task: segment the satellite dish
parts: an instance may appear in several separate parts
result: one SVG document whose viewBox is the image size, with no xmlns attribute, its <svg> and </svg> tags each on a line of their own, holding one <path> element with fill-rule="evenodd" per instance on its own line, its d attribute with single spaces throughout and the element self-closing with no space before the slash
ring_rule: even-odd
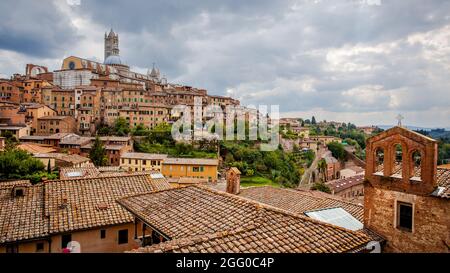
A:
<svg viewBox="0 0 450 273">
<path fill-rule="evenodd" d="M 68 249 L 70 250 L 70 253 L 81 253 L 81 246 L 79 242 L 75 241 L 72 241 L 68 243 L 67 248 Z"/>
</svg>

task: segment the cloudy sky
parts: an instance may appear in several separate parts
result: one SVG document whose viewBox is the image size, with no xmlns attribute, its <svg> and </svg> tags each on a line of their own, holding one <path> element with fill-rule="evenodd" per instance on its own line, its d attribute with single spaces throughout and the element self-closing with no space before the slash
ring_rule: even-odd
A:
<svg viewBox="0 0 450 273">
<path fill-rule="evenodd" d="M 296 1 L 252 0 L 233 1 L 221 0 L 151 0 L 112 0 L 106 1 L 84 0 L 1 0 L 0 5 L 2 12 L 0 23 L 0 77 L 7 77 L 16 72 L 24 73 L 25 63 L 43 64 L 53 70 L 59 68 L 64 57 L 72 55 L 103 61 L 103 37 L 105 32 L 111 28 L 120 34 L 121 58 L 136 71 L 144 72 L 155 62 L 169 81 L 208 89 L 211 94 L 228 95 L 240 99 L 243 105 L 279 104 L 283 116 L 308 117 L 314 114 L 318 119 L 350 121 L 359 125 L 394 124 L 396 116 L 400 113 L 405 117 L 405 124 L 429 127 L 450 127 L 450 0 L 301 0 Z"/>
</svg>

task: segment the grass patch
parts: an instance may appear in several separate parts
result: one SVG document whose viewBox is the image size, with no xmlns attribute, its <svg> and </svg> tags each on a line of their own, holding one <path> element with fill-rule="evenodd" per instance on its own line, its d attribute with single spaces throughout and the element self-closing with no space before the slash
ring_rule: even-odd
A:
<svg viewBox="0 0 450 273">
<path fill-rule="evenodd" d="M 271 186 L 279 188 L 281 187 L 281 185 L 267 178 L 259 176 L 254 176 L 250 177 L 244 176 L 242 177 L 241 178 L 241 186 L 244 187 L 254 187 Z"/>
</svg>

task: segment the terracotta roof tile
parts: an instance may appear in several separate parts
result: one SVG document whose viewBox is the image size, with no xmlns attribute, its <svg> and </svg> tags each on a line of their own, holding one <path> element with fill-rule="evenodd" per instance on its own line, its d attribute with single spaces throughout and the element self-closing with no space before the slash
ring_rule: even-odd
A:
<svg viewBox="0 0 450 273">
<path fill-rule="evenodd" d="M 108 177 L 73 180 L 51 181 L 45 183 L 45 216 L 47 216 L 49 221 L 49 233 L 55 233 L 115 224 L 131 222 L 134 217 L 114 201 L 117 199 L 129 195 L 171 188 L 168 183 L 155 182 L 147 175 L 130 175 L 128 176 Z M 99 205 L 103 205 L 107 204 L 107 209 L 99 209 Z"/>
<path fill-rule="evenodd" d="M 67 162 L 74 164 L 78 164 L 86 162 L 89 162 L 90 160 L 89 158 L 81 156 L 77 154 L 70 154 L 72 155 L 61 153 L 40 153 L 33 156 L 36 158 L 54 158 L 54 159 L 62 161 Z"/>
<path fill-rule="evenodd" d="M 347 230 L 259 203 L 245 198 L 209 189 L 203 186 L 188 187 L 145 194 L 119 199 L 118 202 L 138 217 L 168 237 L 170 241 L 160 244 L 138 249 L 132 252 L 179 252 L 186 253 L 191 252 L 200 253 L 205 251 L 210 252 L 258 253 L 267 252 L 273 253 L 290 252 L 348 252 L 367 244 L 371 239 L 365 234 Z"/>
<path fill-rule="evenodd" d="M 439 188 L 438 189 L 436 193 L 437 196 L 440 197 L 450 199 L 450 169 L 441 168 L 437 168 L 437 183 Z"/>
<path fill-rule="evenodd" d="M 40 185 L 32 186 L 28 181 L 18 181 L 14 182 L 0 183 L 0 243 L 5 243 L 20 240 L 25 240 L 43 237 L 48 235 L 48 224 L 43 216 L 44 206 L 42 197 L 44 189 L 42 184 Z M 14 197 L 12 193 L 14 186 L 20 186 L 25 188 L 24 196 L 18 197 Z"/>
<path fill-rule="evenodd" d="M 40 153 L 52 153 L 58 151 L 52 147 L 48 145 L 44 145 L 31 143 L 23 143 L 19 145 L 18 144 L 17 148 L 33 154 Z"/>
<path fill-rule="evenodd" d="M 215 166 L 219 164 L 217 159 L 210 159 L 190 158 L 167 158 L 163 160 L 163 165 L 169 165 L 167 164 L 176 165 L 208 165 Z"/>
<path fill-rule="evenodd" d="M 134 175 L 81 179 L 49 181 L 33 186 L 27 181 L 9 181 L 0 183 L 0 243 L 35 239 L 58 233 L 101 226 L 131 222 L 133 219 L 132 215 L 116 203 L 116 199 L 130 195 L 171 188 L 169 184 L 163 179 L 152 179 L 149 174 Z M 25 191 L 24 196 L 13 197 L 13 188 L 21 186 Z"/>
<path fill-rule="evenodd" d="M 334 180 L 327 183 L 328 186 L 336 193 L 340 192 L 344 190 L 352 187 L 357 185 L 361 185 L 363 184 L 365 179 L 365 174 L 360 174 L 362 175 L 358 175 L 346 178 Z"/>
<path fill-rule="evenodd" d="M 308 191 L 301 191 L 289 189 L 283 189 L 266 186 L 268 187 L 255 187 L 244 189 L 242 189 L 239 195 L 243 197 L 247 198 L 297 214 L 304 214 L 305 212 L 320 209 L 341 207 L 362 223 L 364 211 L 363 206 L 342 200 L 340 198 L 326 194 Z"/>
</svg>

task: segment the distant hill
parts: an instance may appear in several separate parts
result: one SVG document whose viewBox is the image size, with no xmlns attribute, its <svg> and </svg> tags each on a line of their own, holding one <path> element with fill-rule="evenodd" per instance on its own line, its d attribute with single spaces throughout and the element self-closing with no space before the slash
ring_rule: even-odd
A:
<svg viewBox="0 0 450 273">
<path fill-rule="evenodd" d="M 411 130 L 422 130 L 426 131 L 439 130 L 444 128 L 433 128 L 427 127 L 411 126 L 407 125 L 406 127 Z M 395 126 L 391 125 L 377 125 L 377 127 L 382 128 L 380 129 L 386 130 L 391 128 Z M 450 131 L 450 126 L 449 128 L 445 128 L 444 130 L 448 132 Z"/>
<path fill-rule="evenodd" d="M 430 128 L 414 126 L 405 126 L 409 129 L 415 131 L 425 131 L 427 135 L 434 139 L 450 139 L 450 129 L 448 128 Z M 379 125 L 378 127 L 385 130 L 392 128 L 394 126 L 384 125 Z"/>
</svg>

